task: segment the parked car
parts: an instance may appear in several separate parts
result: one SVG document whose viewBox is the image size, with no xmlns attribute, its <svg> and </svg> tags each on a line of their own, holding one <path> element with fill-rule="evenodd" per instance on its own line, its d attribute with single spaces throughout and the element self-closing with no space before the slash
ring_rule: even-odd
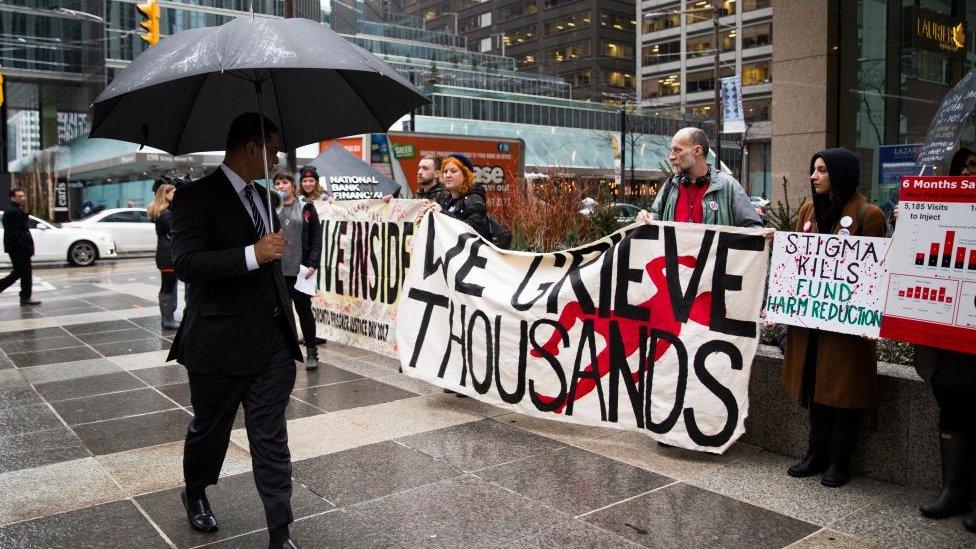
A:
<svg viewBox="0 0 976 549">
<path fill-rule="evenodd" d="M 622 226 L 632 224 L 636 219 L 636 217 L 641 210 L 639 207 L 632 204 L 624 203 L 615 203 L 610 206 L 616 211 L 617 217 L 617 222 Z"/>
<path fill-rule="evenodd" d="M 155 228 L 145 208 L 117 208 L 101 210 L 80 220 L 63 223 L 61 227 L 92 229 L 111 235 L 120 254 L 147 252 L 154 252 L 156 247 L 156 239 Z"/>
<path fill-rule="evenodd" d="M 65 261 L 77 266 L 85 266 L 93 264 L 96 260 L 117 257 L 115 243 L 110 235 L 95 230 L 78 228 L 61 228 L 33 216 L 29 216 L 29 227 L 35 246 L 34 262 Z M 3 230 L 0 226 L 0 263 L 9 264 L 10 260 L 3 247 L 2 242 Z"/>
</svg>

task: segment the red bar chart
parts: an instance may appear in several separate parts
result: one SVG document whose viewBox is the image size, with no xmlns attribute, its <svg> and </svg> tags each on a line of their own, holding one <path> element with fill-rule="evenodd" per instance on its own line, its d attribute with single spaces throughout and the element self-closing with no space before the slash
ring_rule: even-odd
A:
<svg viewBox="0 0 976 549">
<path fill-rule="evenodd" d="M 968 248 L 964 246 L 956 246 L 956 230 L 946 230 L 942 242 L 936 241 L 931 243 L 927 254 L 923 251 L 916 251 L 914 264 L 919 266 L 926 265 L 930 267 L 938 267 L 949 269 L 976 270 L 976 247 Z M 968 263 L 966 260 L 968 251 Z"/>
</svg>

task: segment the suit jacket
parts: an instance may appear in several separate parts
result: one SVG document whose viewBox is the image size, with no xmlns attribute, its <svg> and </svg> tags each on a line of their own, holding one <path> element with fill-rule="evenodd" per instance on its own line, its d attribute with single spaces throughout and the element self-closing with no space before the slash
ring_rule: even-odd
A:
<svg viewBox="0 0 976 549">
<path fill-rule="evenodd" d="M 227 177 L 219 170 L 179 189 L 172 203 L 172 252 L 174 268 L 179 279 L 188 283 L 187 306 L 168 358 L 180 362 L 192 373 L 211 373 L 229 375 L 255 375 L 268 366 L 275 337 L 273 315 L 275 308 L 285 317 L 288 332 L 287 337 L 294 360 L 301 360 L 290 297 L 284 282 L 279 261 L 270 262 L 253 271 L 247 271 L 244 249 L 259 240 L 251 217 Z M 258 185 L 256 189 L 262 204 L 267 204 L 266 190 Z M 271 211 L 274 227 L 280 227 L 277 215 Z"/>
<path fill-rule="evenodd" d="M 12 203 L 4 208 L 4 213 L 2 223 L 4 231 L 3 243 L 6 253 L 12 256 L 30 257 L 34 255 L 34 243 L 31 235 L 29 231 L 29 218 L 28 214 L 15 204 Z"/>
</svg>

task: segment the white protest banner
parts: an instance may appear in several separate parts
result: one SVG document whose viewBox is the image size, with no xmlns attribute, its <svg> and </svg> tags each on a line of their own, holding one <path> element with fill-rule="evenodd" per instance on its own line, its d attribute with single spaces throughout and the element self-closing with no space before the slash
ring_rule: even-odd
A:
<svg viewBox="0 0 976 549">
<path fill-rule="evenodd" d="M 495 405 L 536 416 L 578 423 L 638 430 L 673 445 L 715 453 L 725 451 L 744 431 L 751 363 L 758 345 L 758 326 L 768 255 L 759 230 L 672 223 L 634 224 L 588 245 L 563 252 L 543 254 L 499 250 L 474 233 L 468 225 L 441 214 L 427 214 L 415 235 L 411 265 L 400 301 L 398 340 L 403 373 Z"/>
<path fill-rule="evenodd" d="M 397 303 L 406 271 L 410 264 L 410 240 L 422 200 L 390 200 L 388 204 L 380 200 L 357 200 L 331 203 L 319 202 L 315 206 L 320 219 L 323 241 L 320 268 L 317 273 L 318 290 L 311 303 L 319 334 L 328 340 L 366 349 L 396 357 Z"/>
<path fill-rule="evenodd" d="M 812 233 L 777 232 L 774 239 L 765 312 L 768 321 L 821 330 L 878 338 L 883 314 L 887 270 L 884 260 L 891 240 L 884 238 Z"/>
</svg>

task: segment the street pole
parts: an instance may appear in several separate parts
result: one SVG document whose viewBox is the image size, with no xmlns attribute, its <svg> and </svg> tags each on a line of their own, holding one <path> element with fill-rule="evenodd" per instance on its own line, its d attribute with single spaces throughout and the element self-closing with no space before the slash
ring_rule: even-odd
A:
<svg viewBox="0 0 976 549">
<path fill-rule="evenodd" d="M 626 179 L 626 139 L 627 129 L 626 110 L 622 109 L 620 113 L 620 148 L 619 146 L 620 154 L 620 185 L 621 189 L 625 187 Z"/>
<path fill-rule="evenodd" d="M 409 117 L 410 131 L 415 133 L 416 131 L 415 109 L 411 109 Z M 415 74 L 412 70 L 409 74 L 409 79 L 411 84 L 415 84 Z"/>
<path fill-rule="evenodd" d="M 720 0 L 713 0 L 713 31 L 714 65 L 713 72 L 714 80 L 713 84 L 714 90 L 714 103 L 713 107 L 714 113 L 716 152 L 716 159 L 715 168 L 720 170 L 721 164 L 722 149 L 721 138 L 721 111 L 719 76 L 720 56 L 721 52 L 719 40 L 720 14 Z"/>
</svg>

